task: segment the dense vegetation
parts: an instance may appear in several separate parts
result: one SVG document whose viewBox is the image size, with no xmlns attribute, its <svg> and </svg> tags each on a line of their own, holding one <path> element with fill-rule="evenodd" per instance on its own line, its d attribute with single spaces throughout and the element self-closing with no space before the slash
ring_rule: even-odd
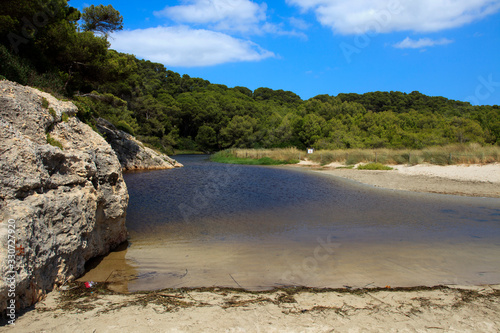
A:
<svg viewBox="0 0 500 333">
<path fill-rule="evenodd" d="M 486 145 L 482 146 L 477 143 L 468 143 L 466 144 L 452 144 L 444 146 L 434 146 L 421 149 L 391 149 L 387 148 L 367 149 L 359 149 L 317 150 L 310 154 L 305 151 L 294 148 L 253 149 L 235 148 L 224 150 L 211 156 L 214 161 L 230 163 L 241 160 L 254 160 L 253 164 L 260 164 L 256 161 L 268 159 L 280 161 L 280 164 L 295 163 L 300 160 L 305 160 L 322 165 L 327 165 L 331 163 L 340 164 L 351 167 L 359 163 L 408 164 L 414 165 L 424 163 L 441 165 L 462 164 L 483 164 L 500 162 L 500 145 Z"/>
<path fill-rule="evenodd" d="M 298 157 L 297 159 L 289 158 L 280 160 L 275 158 L 275 156 L 271 157 L 266 156 L 250 157 L 238 157 L 236 152 L 231 149 L 220 151 L 210 156 L 210 160 L 215 162 L 222 163 L 231 164 L 254 165 L 275 165 L 296 164 L 300 162 Z"/>
<path fill-rule="evenodd" d="M 500 106 L 472 106 L 468 103 L 427 96 L 420 93 L 378 92 L 363 94 L 320 95 L 305 101 L 292 92 L 259 87 L 254 91 L 244 87 L 233 88 L 180 74 L 167 69 L 162 65 L 108 49 L 107 33 L 123 28 L 121 15 L 109 5 L 85 8 L 83 15 L 64 0 L 4 0 L 0 9 L 0 76 L 23 84 L 35 86 L 55 94 L 73 99 L 80 108 L 79 117 L 91 125 L 97 116 L 106 118 L 119 128 L 136 135 L 144 142 L 166 152 L 176 149 L 214 151 L 232 147 L 246 148 L 311 147 L 320 149 L 369 148 L 402 148 L 417 149 L 430 146 L 475 142 L 484 145 L 500 145 Z"/>
</svg>

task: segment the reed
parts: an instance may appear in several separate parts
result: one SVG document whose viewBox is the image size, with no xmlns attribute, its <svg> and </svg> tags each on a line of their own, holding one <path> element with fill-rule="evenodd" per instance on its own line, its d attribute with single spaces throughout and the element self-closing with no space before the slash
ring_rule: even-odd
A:
<svg viewBox="0 0 500 333">
<path fill-rule="evenodd" d="M 268 150 L 238 149 L 231 149 L 219 152 L 211 156 L 211 160 L 215 162 L 231 164 L 258 165 L 272 165 L 295 164 L 299 162 L 300 151 L 296 154 L 284 151 L 282 152 L 272 152 Z"/>
<path fill-rule="evenodd" d="M 483 164 L 500 162 L 500 146 L 483 146 L 473 143 L 471 144 L 457 144 L 431 147 L 419 150 L 397 149 L 359 149 L 337 150 L 317 150 L 312 154 L 293 148 L 267 149 L 231 149 L 224 151 L 226 157 L 232 156 L 241 159 L 257 160 L 266 158 L 287 163 L 300 160 L 309 160 L 320 164 L 325 165 L 335 162 L 350 165 L 361 163 L 404 164 L 409 164 L 413 165 L 425 163 L 441 165 L 462 164 Z"/>
<path fill-rule="evenodd" d="M 285 161 L 290 160 L 296 160 L 305 159 L 306 153 L 295 148 L 277 148 L 275 149 L 229 149 L 234 157 L 243 158 L 259 159 L 266 157 L 271 158 L 275 160 L 281 160 Z"/>
<path fill-rule="evenodd" d="M 482 146 L 478 144 L 455 144 L 453 145 L 435 147 L 431 147 L 420 150 L 392 149 L 358 149 L 346 150 L 324 151 L 318 151 L 311 155 L 308 155 L 308 159 L 323 165 L 335 162 L 343 163 L 347 165 L 376 162 L 384 164 L 410 164 L 414 165 L 424 163 L 441 165 L 462 164 L 483 164 L 500 162 L 500 146 Z"/>
</svg>

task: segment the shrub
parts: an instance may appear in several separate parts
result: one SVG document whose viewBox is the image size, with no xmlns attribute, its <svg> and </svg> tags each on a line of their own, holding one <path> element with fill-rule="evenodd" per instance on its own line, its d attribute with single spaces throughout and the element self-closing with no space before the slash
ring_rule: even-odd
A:
<svg viewBox="0 0 500 333">
<path fill-rule="evenodd" d="M 369 163 L 367 164 L 358 166 L 358 169 L 361 170 L 393 170 L 393 168 L 391 167 L 389 167 L 380 163 Z"/>
<path fill-rule="evenodd" d="M 132 128 L 126 121 L 122 120 L 120 120 L 116 125 L 117 129 L 121 130 L 131 135 L 135 136 L 134 130 Z"/>
<path fill-rule="evenodd" d="M 32 72 L 36 71 L 28 65 L 25 60 L 23 60 L 19 57 L 14 55 L 10 52 L 6 46 L 0 44 L 0 70 L 3 76 L 12 81 L 14 81 L 24 85 L 28 83 L 28 78 Z"/>
<path fill-rule="evenodd" d="M 2 77 L 11 81 L 17 82 L 21 84 L 36 87 L 46 92 L 56 95 L 61 95 L 64 91 L 64 83 L 57 71 L 44 73 L 44 74 L 39 73 L 32 63 L 30 63 L 28 59 L 24 59 L 10 52 L 6 46 L 0 44 L 0 72 Z"/>
<path fill-rule="evenodd" d="M 200 149 L 197 143 L 190 137 L 185 138 L 183 137 L 179 137 L 177 141 L 177 149 L 181 150 L 196 151 L 200 151 Z"/>
<path fill-rule="evenodd" d="M 42 107 L 46 109 L 50 108 L 49 107 L 49 103 L 48 100 L 44 97 L 42 97 Z"/>
<path fill-rule="evenodd" d="M 266 157 L 279 161 L 289 161 L 306 158 L 311 161 L 323 164 L 327 164 L 334 162 L 345 163 L 345 165 L 352 165 L 360 163 L 378 163 L 382 165 L 401 164 L 416 164 L 427 163 L 444 165 L 451 164 L 491 163 L 496 162 L 500 162 L 500 146 L 482 146 L 478 144 L 463 144 L 461 145 L 454 145 L 431 147 L 421 150 L 381 149 L 317 150 L 312 155 L 294 148 L 280 149 L 229 149 L 223 153 L 231 157 L 257 160 Z"/>
<path fill-rule="evenodd" d="M 342 167 L 338 167 L 335 169 L 353 169 L 354 167 L 354 165 L 347 165 L 349 166 Z"/>
<path fill-rule="evenodd" d="M 55 147 L 57 147 L 63 150 L 63 147 L 61 143 L 55 139 L 51 137 L 49 133 L 47 133 L 46 136 L 47 143 Z"/>
<path fill-rule="evenodd" d="M 346 163 L 347 165 L 356 164 L 369 161 L 373 161 L 374 160 L 374 156 L 372 152 L 367 150 L 363 151 L 364 150 L 361 150 L 357 151 L 349 152 L 349 155 L 347 156 Z"/>
<path fill-rule="evenodd" d="M 49 112 L 51 116 L 55 119 L 57 118 L 57 116 L 56 112 L 53 108 L 49 108 Z"/>
<path fill-rule="evenodd" d="M 92 106 L 89 99 L 81 97 L 77 97 L 73 102 L 77 107 L 78 108 L 77 117 L 83 122 L 90 126 L 97 132 L 95 125 L 96 121 L 95 120 L 98 116 L 98 114 Z"/>
<path fill-rule="evenodd" d="M 347 156 L 347 152 L 340 150 L 333 150 L 335 151 L 327 150 L 317 150 L 312 154 L 308 154 L 307 156 L 309 160 L 319 163 L 323 165 L 329 164 L 333 162 L 338 162 L 345 161 Z"/>
</svg>

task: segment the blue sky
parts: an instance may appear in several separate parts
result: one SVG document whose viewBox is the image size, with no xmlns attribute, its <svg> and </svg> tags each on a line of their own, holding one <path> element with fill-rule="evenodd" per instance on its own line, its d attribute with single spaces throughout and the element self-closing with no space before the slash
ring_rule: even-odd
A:
<svg viewBox="0 0 500 333">
<path fill-rule="evenodd" d="M 113 49 L 163 64 L 170 70 L 229 86 L 244 86 L 253 90 L 260 87 L 293 91 L 305 99 L 321 94 L 362 93 L 373 91 L 417 91 L 432 96 L 441 96 L 482 105 L 500 105 L 500 0 L 301 0 L 261 1 L 238 0 L 124 1 L 108 0 L 104 5 L 112 4 L 124 16 L 124 30 L 113 34 L 110 39 Z M 91 4 L 98 5 L 102 2 L 71 0 L 68 4 L 81 10 Z"/>
</svg>

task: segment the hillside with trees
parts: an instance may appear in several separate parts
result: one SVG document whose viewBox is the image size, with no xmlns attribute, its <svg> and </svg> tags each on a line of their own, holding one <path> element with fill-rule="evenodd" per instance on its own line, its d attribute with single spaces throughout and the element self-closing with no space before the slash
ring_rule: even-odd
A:
<svg viewBox="0 0 500 333">
<path fill-rule="evenodd" d="M 229 87 L 174 72 L 162 65 L 109 49 L 108 34 L 123 28 L 121 15 L 111 6 L 89 6 L 81 13 L 63 0 L 38 1 L 34 0 L 5 0 L 0 9 L 0 77 L 35 87 L 74 101 L 79 108 L 79 118 L 93 126 L 98 116 L 107 119 L 119 128 L 137 136 L 142 141 L 164 152 L 170 153 L 174 150 L 218 151 L 227 148 L 313 147 L 319 149 L 365 148 L 406 148 L 417 149 L 430 146 L 473 142 L 485 145 L 500 145 L 500 106 L 476 106 L 442 97 L 430 97 L 417 92 L 374 92 L 363 94 L 343 93 L 336 96 L 319 95 L 305 101 L 293 92 L 262 87 L 253 91 L 245 87 Z"/>
</svg>

